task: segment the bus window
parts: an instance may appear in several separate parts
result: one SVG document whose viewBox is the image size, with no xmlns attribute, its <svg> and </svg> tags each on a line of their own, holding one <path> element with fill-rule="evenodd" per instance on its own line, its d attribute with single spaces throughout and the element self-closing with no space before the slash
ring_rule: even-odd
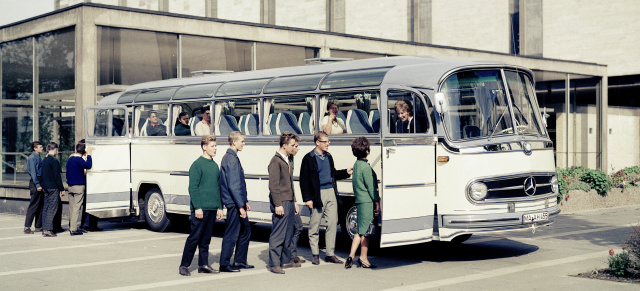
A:
<svg viewBox="0 0 640 291">
<path fill-rule="evenodd" d="M 315 102 L 314 94 L 305 96 L 293 96 L 269 98 L 265 98 L 263 105 L 264 111 L 263 134 L 268 135 L 280 135 L 282 132 L 287 131 L 297 134 L 315 134 L 314 112 Z"/>
<path fill-rule="evenodd" d="M 210 107 L 210 103 L 202 102 L 188 102 L 186 103 L 174 104 L 172 110 L 172 115 L 170 119 L 174 122 L 170 125 L 173 127 L 173 136 L 192 136 L 210 134 L 211 114 L 209 109 Z"/>
<path fill-rule="evenodd" d="M 388 110 L 389 114 L 388 119 L 389 123 L 388 125 L 390 133 L 425 133 L 429 131 L 429 125 L 426 107 L 421 98 L 411 91 L 391 90 L 387 92 L 388 98 Z"/>
<path fill-rule="evenodd" d="M 259 102 L 258 98 L 246 99 L 241 99 L 217 101 L 215 103 L 215 108 L 214 112 L 215 116 L 215 131 L 216 135 L 227 136 L 234 131 L 240 131 L 246 135 L 257 135 L 259 127 L 259 110 L 258 106 Z"/>
<path fill-rule="evenodd" d="M 338 134 L 342 133 L 357 134 L 378 133 L 380 127 L 379 100 L 379 92 L 375 91 L 357 91 L 353 92 L 348 92 L 324 95 L 320 100 L 321 116 L 320 125 L 320 129 L 330 134 Z"/>
<path fill-rule="evenodd" d="M 112 113 L 112 136 L 123 136 L 127 135 L 128 131 L 128 130 L 125 126 L 125 119 L 127 116 L 125 110 L 121 109 L 114 109 Z"/>
<path fill-rule="evenodd" d="M 109 136 L 108 128 L 109 116 L 109 109 L 105 109 L 101 110 L 87 110 L 87 120 L 93 121 L 93 126 L 90 125 L 89 128 L 93 128 L 93 130 L 88 130 L 88 137 L 104 137 Z"/>
<path fill-rule="evenodd" d="M 152 105 L 142 105 L 136 108 L 137 123 L 136 132 L 136 136 L 167 136 L 167 127 L 170 123 L 168 119 L 168 110 L 169 106 L 166 104 L 156 104 Z"/>
</svg>

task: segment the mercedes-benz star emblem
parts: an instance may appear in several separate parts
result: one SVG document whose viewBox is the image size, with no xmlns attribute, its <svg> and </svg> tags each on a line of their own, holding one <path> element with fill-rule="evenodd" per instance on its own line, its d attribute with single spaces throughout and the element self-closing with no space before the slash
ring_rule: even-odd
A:
<svg viewBox="0 0 640 291">
<path fill-rule="evenodd" d="M 535 194 L 536 190 L 536 182 L 533 176 L 526 178 L 524 182 L 524 190 L 525 194 L 529 196 L 533 196 Z"/>
</svg>

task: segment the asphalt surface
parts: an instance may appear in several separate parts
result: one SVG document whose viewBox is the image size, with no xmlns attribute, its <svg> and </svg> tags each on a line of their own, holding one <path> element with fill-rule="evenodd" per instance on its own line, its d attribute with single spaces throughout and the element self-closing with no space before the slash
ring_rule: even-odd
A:
<svg viewBox="0 0 640 291">
<path fill-rule="evenodd" d="M 552 226 L 532 230 L 484 235 L 476 235 L 462 244 L 435 242 L 376 250 L 369 259 L 380 267 L 374 270 L 355 268 L 346 271 L 342 265 L 323 263 L 314 266 L 308 261 L 296 269 L 287 269 L 284 275 L 273 274 L 267 271 L 269 224 L 254 224 L 248 259 L 257 268 L 236 273 L 210 274 L 197 274 L 197 254 L 191 267 L 192 276 L 184 277 L 177 273 L 187 232 L 187 224 L 183 222 L 168 232 L 158 233 L 147 230 L 144 224 L 127 220 L 114 220 L 100 222 L 105 231 L 71 237 L 67 231 L 54 238 L 46 238 L 38 234 L 22 234 L 23 215 L 0 214 L 0 290 L 135 290 L 148 289 L 171 290 L 370 290 L 640 290 L 640 285 L 572 277 L 571 275 L 607 267 L 608 249 L 620 251 L 624 241 L 631 232 L 631 225 L 640 225 L 640 205 L 621 207 L 561 215 Z M 224 224 L 217 224 L 211 246 L 210 262 L 217 270 Z M 298 252 L 307 260 L 311 259 L 306 232 L 302 232 Z M 343 259 L 347 257 L 349 242 L 340 239 L 340 233 L 336 254 Z"/>
</svg>

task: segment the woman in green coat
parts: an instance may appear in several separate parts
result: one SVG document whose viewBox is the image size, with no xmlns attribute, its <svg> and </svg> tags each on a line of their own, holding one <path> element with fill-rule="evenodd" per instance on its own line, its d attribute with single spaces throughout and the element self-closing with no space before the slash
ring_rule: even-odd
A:
<svg viewBox="0 0 640 291">
<path fill-rule="evenodd" d="M 357 261 L 358 265 L 364 268 L 375 268 L 377 267 L 369 262 L 367 256 L 369 240 L 365 235 L 374 217 L 380 214 L 379 196 L 377 185 L 377 178 L 376 174 L 368 163 L 366 159 L 370 152 L 370 143 L 366 137 L 358 137 L 351 144 L 353 154 L 358 159 L 355 163 L 353 169 L 352 182 L 357 210 L 357 217 L 358 233 L 354 235 L 351 248 L 350 254 L 345 264 L 345 268 L 351 268 L 355 254 L 359 245 L 361 248 L 360 257 Z"/>
</svg>

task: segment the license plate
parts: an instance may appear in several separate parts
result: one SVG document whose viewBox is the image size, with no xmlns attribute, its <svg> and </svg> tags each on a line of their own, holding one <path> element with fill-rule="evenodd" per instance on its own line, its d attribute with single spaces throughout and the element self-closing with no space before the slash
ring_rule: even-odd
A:
<svg viewBox="0 0 640 291">
<path fill-rule="evenodd" d="M 523 223 L 527 223 L 540 221 L 544 221 L 548 220 L 548 212 L 542 212 L 540 213 L 524 214 L 523 217 Z"/>
</svg>

